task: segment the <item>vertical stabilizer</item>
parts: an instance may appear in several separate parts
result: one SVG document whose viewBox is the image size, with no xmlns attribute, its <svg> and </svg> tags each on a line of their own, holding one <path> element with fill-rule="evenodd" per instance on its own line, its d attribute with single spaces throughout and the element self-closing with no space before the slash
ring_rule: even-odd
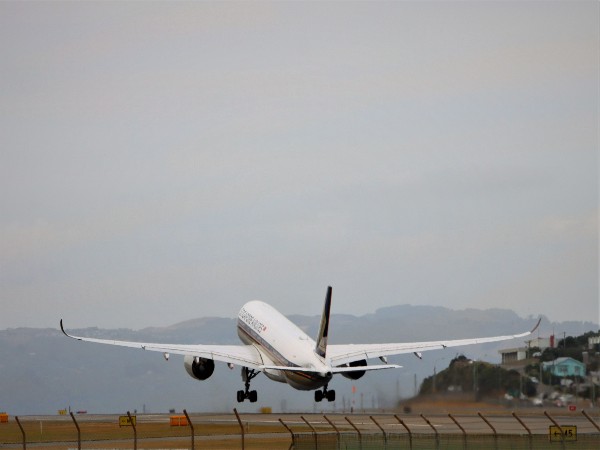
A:
<svg viewBox="0 0 600 450">
<path fill-rule="evenodd" d="M 321 357 L 325 358 L 326 354 L 327 341 L 328 337 L 328 329 L 329 323 L 330 311 L 332 292 L 332 288 L 330 285 L 327 290 L 324 308 L 321 320 L 318 337 L 317 335 L 315 352 Z"/>
</svg>

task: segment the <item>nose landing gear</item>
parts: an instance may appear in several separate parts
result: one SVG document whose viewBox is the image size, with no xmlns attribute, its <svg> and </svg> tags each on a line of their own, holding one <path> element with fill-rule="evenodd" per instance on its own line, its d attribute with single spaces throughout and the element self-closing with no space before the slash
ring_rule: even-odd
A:
<svg viewBox="0 0 600 450">
<path fill-rule="evenodd" d="M 255 390 L 250 391 L 250 381 L 260 373 L 260 372 L 253 369 L 249 369 L 246 367 L 242 367 L 242 378 L 245 383 L 245 390 L 237 390 L 237 400 L 239 404 L 248 398 L 250 402 L 257 402 L 257 391 Z"/>
<path fill-rule="evenodd" d="M 324 386 L 322 391 L 317 390 L 314 394 L 315 402 L 320 402 L 325 398 L 329 402 L 335 401 L 336 396 L 335 391 L 336 390 L 329 390 L 328 391 L 327 386 Z"/>
</svg>

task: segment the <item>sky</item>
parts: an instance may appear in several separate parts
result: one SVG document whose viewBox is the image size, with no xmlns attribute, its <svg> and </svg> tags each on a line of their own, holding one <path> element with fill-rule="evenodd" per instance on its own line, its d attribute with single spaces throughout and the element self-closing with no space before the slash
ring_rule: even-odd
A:
<svg viewBox="0 0 600 450">
<path fill-rule="evenodd" d="M 135 328 L 167 325 L 202 316 L 234 317 L 246 301 L 262 298 L 286 314 L 320 315 L 327 285 L 333 286 L 333 313 L 366 314 L 391 304 L 439 305 L 451 308 L 509 308 L 524 317 L 543 315 L 554 321 L 585 320 L 600 322 L 598 286 L 599 2 L 2 2 L 0 9 L 0 328 L 57 327 L 61 317 L 69 327 Z"/>
</svg>

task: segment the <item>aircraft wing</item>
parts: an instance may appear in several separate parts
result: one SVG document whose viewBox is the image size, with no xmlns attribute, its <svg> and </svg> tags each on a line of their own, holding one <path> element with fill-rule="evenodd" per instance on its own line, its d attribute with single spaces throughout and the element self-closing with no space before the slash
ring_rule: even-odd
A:
<svg viewBox="0 0 600 450">
<path fill-rule="evenodd" d="M 258 350 L 252 345 L 191 345 L 148 343 L 102 339 L 92 338 L 70 335 L 64 329 L 62 319 L 60 322 L 62 332 L 68 337 L 82 341 L 126 347 L 135 348 L 144 350 L 160 352 L 164 354 L 177 354 L 205 358 L 223 362 L 235 364 L 255 369 L 264 364 L 261 356 Z"/>
<path fill-rule="evenodd" d="M 410 353 L 415 353 L 420 357 L 420 352 L 452 347 L 503 341 L 528 336 L 536 330 L 541 322 L 541 317 L 534 328 L 530 331 L 519 334 L 479 338 L 408 343 L 364 344 L 358 344 L 336 345 L 331 344 L 327 346 L 327 358 L 332 366 L 336 366 L 359 360 Z"/>
</svg>

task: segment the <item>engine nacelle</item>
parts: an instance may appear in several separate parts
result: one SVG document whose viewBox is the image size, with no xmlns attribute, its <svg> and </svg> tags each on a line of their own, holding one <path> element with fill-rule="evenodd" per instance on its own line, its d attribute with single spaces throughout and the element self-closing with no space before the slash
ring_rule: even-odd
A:
<svg viewBox="0 0 600 450">
<path fill-rule="evenodd" d="M 366 372 L 367 371 L 361 370 L 356 370 L 358 371 L 342 372 L 342 374 L 344 377 L 352 380 L 356 380 L 362 377 Z M 367 366 L 367 361 L 365 360 L 361 360 L 357 361 L 354 361 L 344 365 L 346 367 L 361 367 Z"/>
<path fill-rule="evenodd" d="M 184 356 L 184 366 L 187 372 L 190 376 L 199 380 L 205 380 L 209 378 L 213 373 L 215 367 L 214 360 L 197 357 L 189 356 Z"/>
</svg>

